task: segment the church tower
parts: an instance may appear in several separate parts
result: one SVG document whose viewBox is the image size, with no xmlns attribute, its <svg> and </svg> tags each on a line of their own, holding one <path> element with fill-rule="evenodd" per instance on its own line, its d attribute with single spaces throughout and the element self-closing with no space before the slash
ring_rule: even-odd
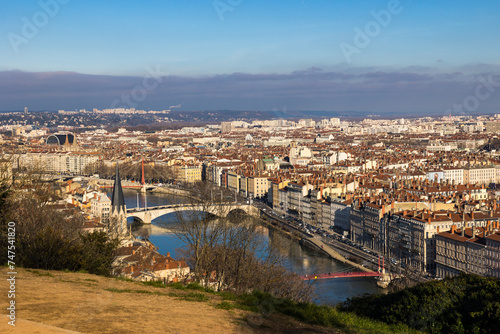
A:
<svg viewBox="0 0 500 334">
<path fill-rule="evenodd" d="M 117 235 L 122 235 L 126 234 L 127 230 L 127 226 L 126 207 L 122 187 L 119 172 L 118 161 L 116 164 L 116 172 L 113 190 L 112 196 L 111 203 L 110 221 L 113 222 L 110 227 L 108 232 Z"/>
</svg>

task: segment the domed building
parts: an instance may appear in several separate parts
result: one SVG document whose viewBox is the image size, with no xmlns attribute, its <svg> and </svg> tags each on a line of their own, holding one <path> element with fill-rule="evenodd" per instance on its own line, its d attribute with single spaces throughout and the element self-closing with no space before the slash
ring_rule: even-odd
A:
<svg viewBox="0 0 500 334">
<path fill-rule="evenodd" d="M 65 146 L 65 147 L 69 146 L 74 147 L 72 146 L 76 146 L 76 138 L 74 134 L 69 132 L 63 132 L 59 133 L 56 133 L 49 136 L 48 137 L 45 144 L 50 145 Z"/>
</svg>

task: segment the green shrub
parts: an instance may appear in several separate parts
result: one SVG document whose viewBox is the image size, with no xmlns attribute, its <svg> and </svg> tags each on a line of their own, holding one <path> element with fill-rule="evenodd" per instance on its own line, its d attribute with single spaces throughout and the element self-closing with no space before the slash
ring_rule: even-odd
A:
<svg viewBox="0 0 500 334">
<path fill-rule="evenodd" d="M 178 296 L 182 299 L 188 301 L 194 301 L 199 302 L 208 301 L 208 298 L 205 294 L 201 293 L 196 293 L 192 292 L 181 296 Z"/>
<path fill-rule="evenodd" d="M 168 288 L 169 287 L 180 290 L 185 290 L 187 289 L 185 285 L 181 283 L 177 282 L 176 283 L 172 283 L 168 284 Z"/>
<path fill-rule="evenodd" d="M 474 275 L 463 275 L 457 277 L 443 280 L 424 283 L 408 289 L 385 295 L 376 295 L 353 298 L 347 301 L 341 306 L 342 310 L 353 312 L 359 315 L 382 320 L 391 324 L 405 324 L 416 329 L 432 333 L 497 333 L 500 320 L 500 280 L 493 278 L 487 278 Z"/>
<path fill-rule="evenodd" d="M 219 303 L 214 306 L 218 309 L 231 310 L 235 308 L 233 304 L 226 301 L 223 301 Z"/>
<path fill-rule="evenodd" d="M 152 280 L 152 281 L 141 282 L 143 285 L 157 287 L 161 288 L 165 288 L 167 286 L 161 281 L 156 281 Z"/>
</svg>

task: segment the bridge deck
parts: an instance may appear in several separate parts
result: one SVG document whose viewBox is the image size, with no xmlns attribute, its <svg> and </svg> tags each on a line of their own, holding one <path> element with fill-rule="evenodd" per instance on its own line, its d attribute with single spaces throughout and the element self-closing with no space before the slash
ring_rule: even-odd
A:
<svg viewBox="0 0 500 334">
<path fill-rule="evenodd" d="M 204 211 L 219 216 L 225 217 L 226 215 L 234 210 L 241 210 L 245 212 L 249 215 L 258 215 L 258 209 L 250 205 L 230 204 L 222 204 L 223 209 L 219 211 L 219 207 L 213 207 L 196 204 L 174 204 L 172 205 L 166 205 L 144 208 L 135 208 L 127 209 L 127 216 L 136 218 L 146 224 L 150 224 L 152 220 L 164 215 L 178 211 L 184 211 L 188 210 L 197 211 Z"/>
<path fill-rule="evenodd" d="M 378 277 L 382 275 L 378 272 L 344 272 L 342 273 L 327 273 L 314 275 L 310 275 L 298 276 L 303 280 L 328 279 L 331 278 L 345 278 L 366 277 Z"/>
</svg>

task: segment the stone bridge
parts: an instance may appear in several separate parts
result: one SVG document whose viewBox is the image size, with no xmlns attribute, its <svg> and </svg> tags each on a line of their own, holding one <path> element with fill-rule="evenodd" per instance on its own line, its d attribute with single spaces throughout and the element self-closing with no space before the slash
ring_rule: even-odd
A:
<svg viewBox="0 0 500 334">
<path fill-rule="evenodd" d="M 152 220 L 164 215 L 175 212 L 184 211 L 198 211 L 207 212 L 220 217 L 225 217 L 229 214 L 240 212 L 244 212 L 248 215 L 259 217 L 259 209 L 250 205 L 227 204 L 221 205 L 206 205 L 176 204 L 174 205 L 168 205 L 144 208 L 137 209 L 135 208 L 127 209 L 127 217 L 132 217 L 136 220 L 144 224 L 151 224 Z"/>
</svg>

